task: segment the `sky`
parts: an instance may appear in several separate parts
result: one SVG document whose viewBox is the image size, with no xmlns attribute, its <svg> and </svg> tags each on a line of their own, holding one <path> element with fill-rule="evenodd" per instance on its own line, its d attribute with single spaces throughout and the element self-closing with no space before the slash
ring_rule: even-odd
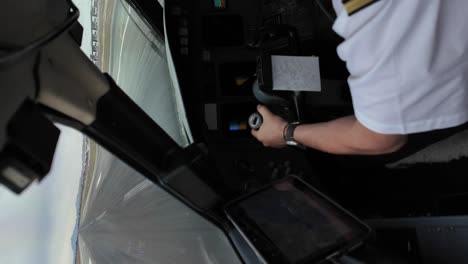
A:
<svg viewBox="0 0 468 264">
<path fill-rule="evenodd" d="M 56 263 L 72 263 L 73 255 L 71 244 L 71 237 L 76 221 L 76 208 L 75 204 L 79 187 L 82 165 L 82 135 L 75 131 L 62 127 L 62 131 L 54 159 L 52 168 L 48 176 L 40 183 L 35 183 L 20 195 L 14 194 L 2 186 L 0 190 L 0 232 L 1 236 L 0 243 L 0 263 L 20 264 L 27 263 L 49 264 Z"/>
<path fill-rule="evenodd" d="M 62 264 L 73 263 L 74 257 L 71 239 L 76 222 L 76 200 L 79 188 L 82 166 L 82 150 L 83 136 L 78 132 L 68 128 L 60 126 L 61 134 L 50 173 L 40 183 L 35 182 L 19 196 L 0 185 L 0 263 L 17 264 Z M 91 47 L 90 30 L 86 30 L 90 25 L 90 0 L 73 0 L 81 12 L 80 21 L 85 29 L 85 35 L 82 42 L 87 46 L 82 48 L 89 52 Z"/>
</svg>

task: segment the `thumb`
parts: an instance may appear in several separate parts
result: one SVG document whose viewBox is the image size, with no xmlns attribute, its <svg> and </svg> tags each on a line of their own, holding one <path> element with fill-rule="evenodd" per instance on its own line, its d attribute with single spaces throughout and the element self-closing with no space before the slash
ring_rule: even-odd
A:
<svg viewBox="0 0 468 264">
<path fill-rule="evenodd" d="M 262 105 L 258 105 L 257 107 L 257 111 L 264 117 L 271 115 L 271 113 L 267 107 Z"/>
</svg>

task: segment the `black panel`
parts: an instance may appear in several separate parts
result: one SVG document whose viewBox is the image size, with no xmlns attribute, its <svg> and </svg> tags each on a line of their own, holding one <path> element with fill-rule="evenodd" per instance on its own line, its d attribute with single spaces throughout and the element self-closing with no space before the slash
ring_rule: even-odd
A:
<svg viewBox="0 0 468 264">
<path fill-rule="evenodd" d="M 4 174 L 8 168 L 17 172 L 24 177 L 23 180 L 29 179 L 31 183 L 36 178 L 40 180 L 49 172 L 52 162 L 60 133 L 59 129 L 53 125 L 53 123 L 43 116 L 35 105 L 31 101 L 26 101 L 12 117 L 7 127 L 7 143 L 0 153 L 0 173 Z M 7 175 L 1 175 L 0 182 L 6 185 L 18 194 L 28 186 L 21 186 L 4 178 Z"/>
<path fill-rule="evenodd" d="M 235 46 L 242 45 L 244 41 L 244 27 L 242 17 L 238 15 L 212 15 L 203 17 L 203 37 L 205 45 L 212 46 Z"/>
<path fill-rule="evenodd" d="M 256 69 L 256 62 L 235 62 L 231 63 L 226 63 L 219 65 L 220 91 L 222 96 L 244 96 L 251 97 L 253 96 L 252 89 L 252 82 L 251 80 L 255 73 Z"/>
</svg>

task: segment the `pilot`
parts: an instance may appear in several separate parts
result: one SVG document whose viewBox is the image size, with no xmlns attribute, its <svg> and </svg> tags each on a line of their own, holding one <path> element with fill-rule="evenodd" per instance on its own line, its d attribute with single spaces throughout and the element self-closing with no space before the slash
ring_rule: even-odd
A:
<svg viewBox="0 0 468 264">
<path fill-rule="evenodd" d="M 259 113 L 263 116 L 264 122 L 259 131 L 252 131 L 253 136 L 266 146 L 278 148 L 285 146 L 286 142 L 299 143 L 308 147 L 332 154 L 353 155 L 382 155 L 399 151 L 408 141 L 408 135 L 460 126 L 468 121 L 468 17 L 465 12 L 468 8 L 468 0 L 415 0 L 411 1 L 369 0 L 332 0 L 337 16 L 332 29 L 345 40 L 336 48 L 340 58 L 345 61 L 350 75 L 348 81 L 353 101 L 354 115 L 340 118 L 329 122 L 310 124 L 289 123 L 271 113 L 265 106 L 258 106 Z"/>
</svg>

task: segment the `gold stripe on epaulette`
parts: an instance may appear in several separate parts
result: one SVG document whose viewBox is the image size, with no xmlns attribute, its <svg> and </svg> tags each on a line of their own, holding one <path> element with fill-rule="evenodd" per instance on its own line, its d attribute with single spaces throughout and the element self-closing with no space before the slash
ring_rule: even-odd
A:
<svg viewBox="0 0 468 264">
<path fill-rule="evenodd" d="M 344 2 L 344 6 L 348 14 L 348 15 L 352 15 L 354 13 L 371 4 L 377 1 L 375 0 L 350 0 L 345 3 Z"/>
</svg>

